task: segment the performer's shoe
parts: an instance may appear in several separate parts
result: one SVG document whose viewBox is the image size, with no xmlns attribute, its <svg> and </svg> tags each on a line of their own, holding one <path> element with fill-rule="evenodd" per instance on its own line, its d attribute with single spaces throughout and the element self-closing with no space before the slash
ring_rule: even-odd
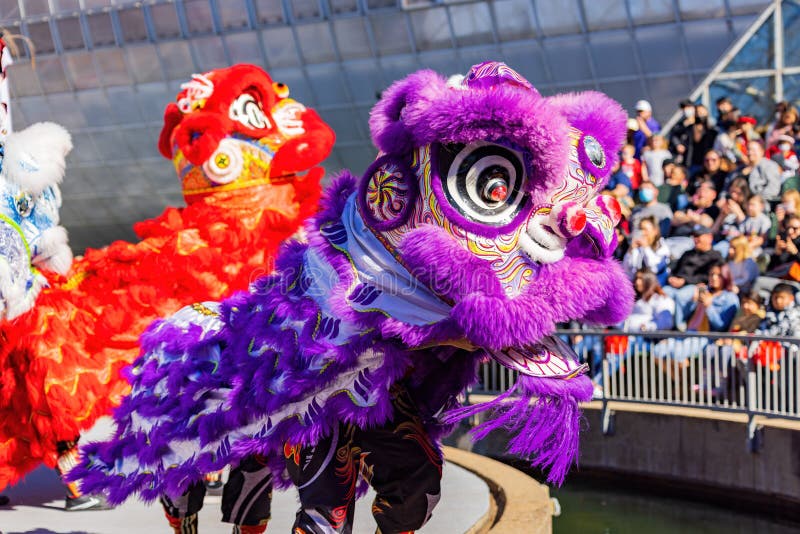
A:
<svg viewBox="0 0 800 534">
<path fill-rule="evenodd" d="M 266 532 L 267 524 L 250 526 L 244 525 L 234 525 L 233 527 L 232 534 L 263 534 Z"/>
<path fill-rule="evenodd" d="M 94 511 L 101 510 L 108 510 L 113 508 L 102 496 L 88 495 L 83 495 L 77 496 L 67 495 L 65 503 L 65 511 L 86 511 L 90 510 Z"/>
<path fill-rule="evenodd" d="M 165 513 L 167 519 L 175 534 L 198 534 L 198 515 L 196 514 L 181 518 L 175 517 Z"/>
<path fill-rule="evenodd" d="M 10 503 L 10 499 L 9 497 L 4 495 L 0 495 L 0 506 L 4 506 L 9 504 Z"/>
</svg>

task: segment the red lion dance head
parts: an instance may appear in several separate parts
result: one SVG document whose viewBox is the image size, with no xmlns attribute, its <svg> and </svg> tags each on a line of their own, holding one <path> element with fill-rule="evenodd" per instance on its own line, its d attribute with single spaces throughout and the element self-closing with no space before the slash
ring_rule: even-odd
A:
<svg viewBox="0 0 800 534">
<path fill-rule="evenodd" d="M 182 183 L 184 196 L 188 204 L 217 192 L 231 191 L 262 184 L 277 186 L 290 183 L 298 172 L 313 170 L 316 177 L 321 177 L 323 169 L 313 169 L 329 154 L 334 142 L 334 133 L 313 110 L 290 98 L 287 85 L 273 82 L 268 73 L 253 65 L 242 64 L 193 76 L 191 81 L 183 84 L 175 102 L 167 105 L 159 141 L 159 150 L 167 159 L 172 159 Z M 281 195 L 266 200 L 279 206 L 284 200 Z"/>
</svg>

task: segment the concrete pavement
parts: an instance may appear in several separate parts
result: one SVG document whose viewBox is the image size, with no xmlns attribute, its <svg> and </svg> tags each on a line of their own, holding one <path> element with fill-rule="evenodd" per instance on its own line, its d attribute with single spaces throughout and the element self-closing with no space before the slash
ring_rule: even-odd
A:
<svg viewBox="0 0 800 534">
<path fill-rule="evenodd" d="M 0 507 L 0 533 L 5 534 L 144 534 L 169 532 L 159 505 L 147 505 L 131 499 L 119 508 L 107 511 L 64 512 L 63 486 L 54 471 L 40 467 L 16 486 L 3 492 L 12 499 L 10 505 Z M 466 531 L 488 512 L 489 506 L 489 489 L 483 480 L 462 468 L 448 462 L 444 468 L 442 498 L 431 520 L 419 533 L 461 533 Z M 275 492 L 272 510 L 273 517 L 267 533 L 289 533 L 298 504 L 296 491 Z M 204 534 L 231 533 L 230 525 L 220 524 L 219 497 L 208 495 L 200 515 L 200 532 Z M 375 494 L 371 492 L 357 503 L 354 534 L 374 534 L 376 526 L 369 510 Z"/>
</svg>

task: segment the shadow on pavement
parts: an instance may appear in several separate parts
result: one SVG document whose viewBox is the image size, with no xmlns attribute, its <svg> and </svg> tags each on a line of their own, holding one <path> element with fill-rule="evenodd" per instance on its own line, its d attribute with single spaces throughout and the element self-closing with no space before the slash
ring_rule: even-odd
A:
<svg viewBox="0 0 800 534">
<path fill-rule="evenodd" d="M 20 505 L 50 508 L 63 508 L 66 491 L 60 479 L 54 470 L 42 466 L 29 474 L 19 483 L 4 490 L 3 495 L 9 498 L 10 502 L 6 506 L 1 506 L 0 510 L 8 510 Z"/>
</svg>

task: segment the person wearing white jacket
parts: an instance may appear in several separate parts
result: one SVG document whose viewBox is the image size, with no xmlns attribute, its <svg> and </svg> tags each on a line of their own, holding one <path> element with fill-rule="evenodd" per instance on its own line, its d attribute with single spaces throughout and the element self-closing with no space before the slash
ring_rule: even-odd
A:
<svg viewBox="0 0 800 534">
<path fill-rule="evenodd" d="M 671 260 L 670 251 L 665 241 L 661 236 L 657 222 L 653 217 L 645 217 L 639 223 L 639 236 L 632 241 L 629 249 L 623 259 L 623 266 L 630 279 L 634 280 L 636 273 L 642 269 L 647 269 L 655 275 L 660 285 L 666 284 L 669 273 L 668 267 Z"/>
<path fill-rule="evenodd" d="M 622 329 L 629 332 L 636 332 L 660 330 L 671 330 L 674 326 L 675 302 L 669 297 L 665 295 L 653 272 L 648 269 L 644 268 L 636 272 L 634 280 L 634 286 L 637 297 L 632 312 L 622 325 Z"/>
</svg>

